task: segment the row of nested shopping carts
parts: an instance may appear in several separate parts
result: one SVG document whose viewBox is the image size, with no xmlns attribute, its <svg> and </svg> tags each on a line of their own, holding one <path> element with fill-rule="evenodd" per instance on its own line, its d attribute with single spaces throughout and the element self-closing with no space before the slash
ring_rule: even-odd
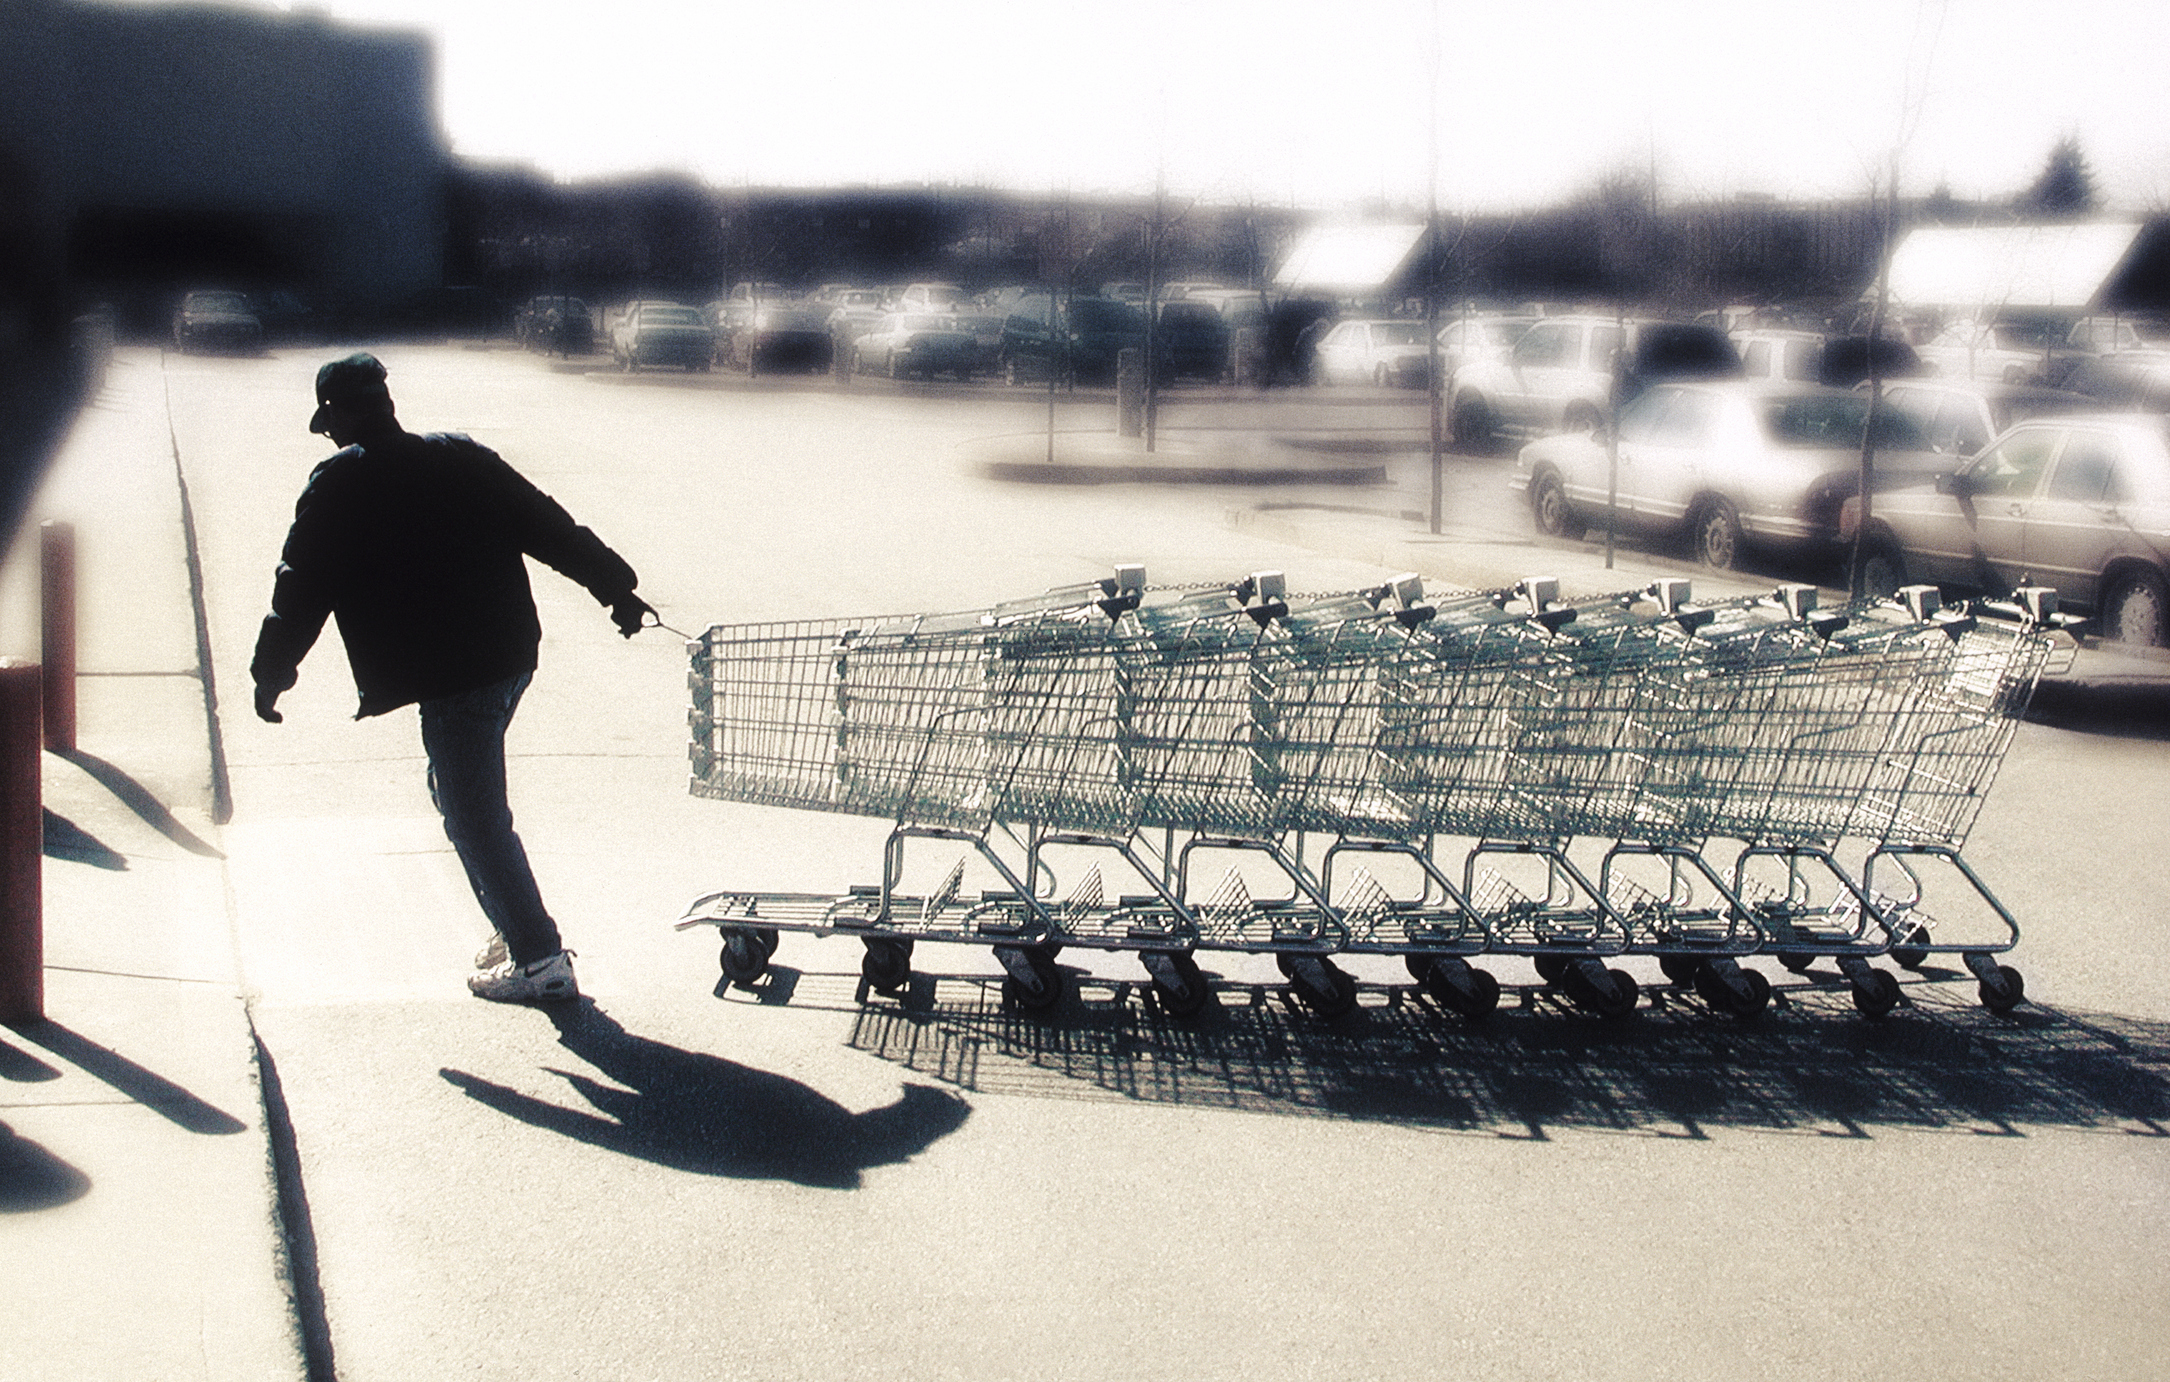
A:
<svg viewBox="0 0 2170 1382">
<path fill-rule="evenodd" d="M 1495 1010 L 1502 992 L 1484 957 L 1527 956 L 1547 986 L 1580 1010 L 1620 1017 L 1637 1008 L 1638 983 L 1617 959 L 1645 955 L 1715 1009 L 1751 1017 L 1771 1001 L 1770 978 L 1741 960 L 1768 955 L 1801 974 L 1833 960 L 1861 1012 L 1880 1017 L 1903 1000 L 1897 979 L 1876 957 L 1919 969 L 1931 954 L 1959 954 L 1994 1012 L 2022 1002 L 2021 976 L 1997 959 L 2017 942 L 2019 925 L 1959 854 L 2055 641 L 2052 593 L 1943 608 L 1931 588 L 1820 610 L 1812 586 L 1697 605 L 1685 580 L 1568 604 L 1544 577 L 1506 591 L 1433 593 L 1409 575 L 1372 589 L 1297 598 L 1272 571 L 1212 588 L 1154 588 L 1128 566 L 1109 579 L 967 613 L 718 626 L 690 641 L 691 791 L 723 800 L 888 819 L 879 883 L 833 893 L 723 891 L 696 898 L 677 925 L 717 927 L 728 980 L 757 986 L 784 931 L 863 938 L 861 1001 L 908 988 L 915 941 L 991 945 L 1010 1003 L 1041 1009 L 1064 991 L 1063 946 L 1137 954 L 1162 1011 L 1186 1017 L 1212 1001 L 1200 952 L 1273 954 L 1294 998 L 1325 1016 L 1354 1007 L 1359 987 L 1337 957 L 1395 955 L 1438 1006 L 1474 1020 Z M 1932 873 L 1970 897 L 1960 936 L 1937 929 L 1923 892 Z M 924 864 L 930 841 L 960 856 L 946 874 Z"/>
</svg>

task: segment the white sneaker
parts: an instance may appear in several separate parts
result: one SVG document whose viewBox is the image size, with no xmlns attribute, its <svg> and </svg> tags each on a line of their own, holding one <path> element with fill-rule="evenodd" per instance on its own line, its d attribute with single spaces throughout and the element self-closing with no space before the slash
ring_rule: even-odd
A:
<svg viewBox="0 0 2170 1382">
<path fill-rule="evenodd" d="M 475 995 L 490 1001 L 520 1003 L 565 1001 L 578 998 L 578 987 L 570 961 L 574 952 L 562 950 L 543 959 L 521 966 L 510 960 L 469 977 L 468 986 Z"/>
<path fill-rule="evenodd" d="M 493 932 L 491 939 L 476 955 L 474 965 L 477 970 L 486 970 L 493 969 L 505 963 L 509 958 L 509 951 L 502 933 Z"/>
</svg>

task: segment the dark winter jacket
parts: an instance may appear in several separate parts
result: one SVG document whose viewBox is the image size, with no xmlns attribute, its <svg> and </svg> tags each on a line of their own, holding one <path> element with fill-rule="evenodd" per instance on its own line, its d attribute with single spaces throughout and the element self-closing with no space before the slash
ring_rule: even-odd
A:
<svg viewBox="0 0 2170 1382">
<path fill-rule="evenodd" d="M 271 613 L 263 622 L 250 671 L 257 685 L 282 692 L 296 681 L 298 664 L 316 640 L 327 615 L 335 617 L 361 698 L 357 719 L 482 686 L 534 669 L 541 632 L 522 555 L 535 557 L 580 584 L 607 606 L 633 592 L 638 578 L 625 561 L 492 451 L 462 435 L 401 433 L 397 438 L 348 447 L 315 467 L 299 499 L 276 576 Z"/>
</svg>

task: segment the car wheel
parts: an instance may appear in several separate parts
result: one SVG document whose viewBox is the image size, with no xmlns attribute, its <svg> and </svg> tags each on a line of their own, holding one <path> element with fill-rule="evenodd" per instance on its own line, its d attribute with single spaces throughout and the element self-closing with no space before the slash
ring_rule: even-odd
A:
<svg viewBox="0 0 2170 1382">
<path fill-rule="evenodd" d="M 1480 397 L 1472 395 L 1458 400 L 1453 410 L 1452 429 L 1455 443 L 1465 451 L 1476 454 L 1488 454 L 1497 446 L 1496 425 L 1490 406 Z"/>
<path fill-rule="evenodd" d="M 1909 582 L 1903 554 L 1895 542 L 1887 537 L 1869 539 L 1861 557 L 1860 583 L 1861 593 L 1868 598 L 1890 599 Z"/>
<path fill-rule="evenodd" d="M 1695 555 L 1699 561 L 1716 569 L 1729 570 L 1735 568 L 1740 555 L 1741 531 L 1737 512 L 1730 502 L 1720 497 L 1712 497 L 1698 510 L 1693 529 Z"/>
<path fill-rule="evenodd" d="M 2166 604 L 2170 604 L 2170 591 L 2161 575 L 2153 571 L 2141 570 L 2119 576 L 2103 602 L 2100 621 L 2103 635 L 2108 640 L 2143 646 L 2162 646 L 2165 642 L 2166 625 L 2165 616 Z"/>
<path fill-rule="evenodd" d="M 1530 497 L 1534 523 L 1540 533 L 1555 537 L 1580 538 L 1583 532 L 1583 525 L 1574 519 L 1572 508 L 1564 491 L 1564 485 L 1557 474 L 1548 470 L 1537 476 L 1532 482 Z"/>
</svg>

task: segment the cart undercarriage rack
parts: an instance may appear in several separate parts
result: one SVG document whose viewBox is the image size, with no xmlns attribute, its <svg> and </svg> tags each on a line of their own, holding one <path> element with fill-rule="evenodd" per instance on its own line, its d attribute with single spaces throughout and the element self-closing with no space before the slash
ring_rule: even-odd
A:
<svg viewBox="0 0 2170 1382">
<path fill-rule="evenodd" d="M 1062 948 L 1134 953 L 1162 1010 L 1188 1017 L 1212 1000 L 1200 953 L 1273 955 L 1294 999 L 1328 1017 L 1355 1007 L 1358 989 L 1336 958 L 1393 955 L 1440 1008 L 1479 1021 L 1501 1000 L 1487 958 L 1524 957 L 1575 1008 L 1624 1018 L 1641 996 L 1621 957 L 1646 956 L 1715 1009 L 1752 1017 L 1771 1001 L 1769 977 L 1742 961 L 1764 955 L 1795 971 L 1834 961 L 1863 1014 L 1882 1017 L 1901 1000 L 1898 982 L 1876 959 L 1918 968 L 1935 954 L 1960 956 L 1993 1012 L 2024 1001 L 2020 975 L 1998 959 L 2017 944 L 2019 925 L 1960 854 L 2063 623 L 2046 589 L 1945 609 L 1932 588 L 1821 610 L 1810 586 L 1698 606 L 1686 580 L 1565 604 L 1551 578 L 1529 578 L 1510 591 L 1425 593 L 1414 575 L 1369 590 L 1292 597 L 1275 571 L 1208 588 L 1152 588 L 1129 566 L 1109 579 L 969 612 L 721 626 L 689 641 L 691 792 L 723 800 L 879 818 L 890 823 L 876 881 L 835 894 L 720 890 L 695 899 L 677 926 L 717 928 L 729 980 L 756 984 L 785 932 L 860 937 L 865 992 L 895 994 L 909 984 L 917 942 L 990 947 L 1012 1004 L 1040 1010 L 1062 996 Z"/>
</svg>

